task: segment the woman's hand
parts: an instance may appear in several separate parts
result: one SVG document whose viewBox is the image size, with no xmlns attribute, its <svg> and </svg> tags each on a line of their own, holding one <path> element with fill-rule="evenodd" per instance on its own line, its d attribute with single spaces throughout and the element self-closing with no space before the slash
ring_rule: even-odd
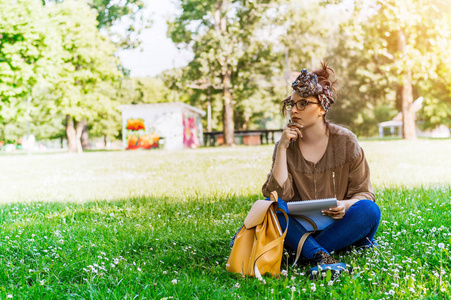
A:
<svg viewBox="0 0 451 300">
<path fill-rule="evenodd" d="M 323 215 L 329 216 L 336 220 L 342 219 L 345 215 L 346 209 L 345 205 L 343 201 L 337 201 L 337 205 L 338 206 L 329 208 L 329 210 L 323 210 L 321 211 Z"/>
<path fill-rule="evenodd" d="M 291 140 L 296 141 L 300 136 L 302 139 L 302 132 L 300 131 L 303 127 L 302 125 L 295 123 L 290 123 L 285 127 L 280 140 L 279 146 L 283 147 L 283 149 L 287 149 L 289 147 Z"/>
</svg>

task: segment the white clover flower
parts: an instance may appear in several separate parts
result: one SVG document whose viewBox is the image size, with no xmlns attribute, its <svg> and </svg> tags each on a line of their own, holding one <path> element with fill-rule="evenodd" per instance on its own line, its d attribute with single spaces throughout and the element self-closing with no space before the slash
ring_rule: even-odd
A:
<svg viewBox="0 0 451 300">
<path fill-rule="evenodd" d="M 9 294 L 5 297 L 9 298 L 13 298 L 13 295 L 11 294 Z"/>
<path fill-rule="evenodd" d="M 286 276 L 287 278 L 288 274 L 287 270 L 282 270 L 281 273 L 282 276 Z"/>
<path fill-rule="evenodd" d="M 238 289 L 239 287 L 240 289 L 240 283 L 237 283 L 233 286 Z"/>
<path fill-rule="evenodd" d="M 439 243 L 438 246 L 438 248 L 443 249 L 445 247 L 444 243 Z"/>
<path fill-rule="evenodd" d="M 163 275 L 166 275 L 167 273 L 167 271 L 163 271 Z"/>
<path fill-rule="evenodd" d="M 291 291 L 294 292 L 296 291 L 296 287 L 292 286 L 294 287 L 291 287 Z"/>
<path fill-rule="evenodd" d="M 171 284 L 175 284 L 174 285 L 178 283 L 177 279 L 173 279 L 171 282 L 173 283 Z"/>
<path fill-rule="evenodd" d="M 412 287 L 408 290 L 410 290 L 410 292 L 414 293 L 415 291 L 416 290 Z"/>
</svg>

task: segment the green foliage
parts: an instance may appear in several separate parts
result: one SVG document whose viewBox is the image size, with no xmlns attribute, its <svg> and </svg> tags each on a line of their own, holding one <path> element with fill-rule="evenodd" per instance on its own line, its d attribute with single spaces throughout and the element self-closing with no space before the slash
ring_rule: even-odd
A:
<svg viewBox="0 0 451 300">
<path fill-rule="evenodd" d="M 426 0 L 413 2 L 409 1 L 357 1 L 354 13 L 347 23 L 341 27 L 339 44 L 335 49 L 331 61 L 341 76 L 343 85 L 341 96 L 344 101 L 335 106 L 330 118 L 342 120 L 359 134 L 361 133 L 360 126 L 362 119 L 368 119 L 368 110 L 385 107 L 400 110 L 400 90 L 404 74 L 408 69 L 412 69 L 412 80 L 414 99 L 422 95 L 426 99 L 424 108 L 418 118 L 423 121 L 425 129 L 448 123 L 450 106 L 449 79 L 445 74 L 449 74 L 451 67 L 450 61 L 445 54 L 449 48 L 450 26 L 449 10 L 445 9 L 447 1 L 436 1 Z M 406 38 L 406 52 L 400 51 L 399 40 L 401 32 Z M 375 116 L 372 120 L 373 124 L 383 121 Z M 372 125 L 372 131 L 367 132 L 374 134 L 377 128 Z M 443 109 L 444 113 L 435 114 Z"/>
<path fill-rule="evenodd" d="M 27 104 L 27 97 L 34 99 L 43 97 L 48 91 L 50 85 L 55 82 L 61 60 L 61 39 L 48 17 L 47 11 L 43 9 L 40 1 L 35 0 L 29 1 L 2 1 L 0 3 L 1 8 L 0 13 L 0 120 L 0 139 L 15 140 L 23 133 L 23 128 L 29 119 L 27 109 L 37 110 L 39 103 L 33 100 L 31 104 Z"/>
<path fill-rule="evenodd" d="M 123 40 L 114 37 L 113 27 L 118 21 L 128 19 L 129 31 L 139 32 L 139 28 L 131 28 L 137 24 L 144 24 L 143 13 L 144 2 L 139 0 L 112 1 L 108 0 L 77 1 L 73 0 L 55 1 L 24 0 L 12 1 L 0 0 L 0 140 L 14 141 L 25 134 L 29 122 L 31 132 L 39 138 L 58 137 L 64 133 L 63 119 L 68 113 L 77 121 L 87 118 L 92 135 L 113 137 L 117 136 L 121 126 L 119 104 L 182 101 L 205 110 L 211 104 L 213 129 L 222 130 L 224 119 L 224 98 L 232 97 L 235 129 L 280 128 L 285 122 L 278 112 L 280 100 L 291 92 L 285 71 L 299 71 L 301 67 L 317 68 L 322 57 L 335 68 L 340 85 L 339 98 L 328 115 L 331 120 L 349 127 L 358 135 L 371 136 L 377 134 L 377 123 L 389 120 L 401 109 L 401 81 L 406 70 L 411 68 L 414 98 L 424 96 L 423 107 L 417 116 L 423 128 L 433 128 L 443 124 L 450 126 L 451 114 L 451 57 L 451 19 L 448 0 L 395 1 L 389 0 L 357 1 L 353 7 L 337 1 L 243 1 L 239 0 L 219 1 L 182 0 L 176 15 L 169 22 L 168 36 L 180 46 L 185 46 L 193 49 L 194 57 L 187 67 L 167 71 L 157 78 L 122 78 L 119 61 L 113 56 L 118 47 L 135 47 L 134 34 Z M 404 55 L 399 49 L 400 32 L 406 36 L 406 49 Z M 225 96 L 225 79 L 229 74 L 231 79 L 230 88 L 231 96 Z M 287 50 L 289 59 L 287 68 L 283 59 Z M 110 35 L 110 39 L 100 33 L 99 29 Z"/>
<path fill-rule="evenodd" d="M 139 46 L 141 42 L 139 38 L 139 35 L 143 29 L 150 25 L 150 21 L 143 12 L 146 5 L 144 0 L 124 0 L 120 1 L 112 0 L 87 0 L 86 2 L 89 6 L 97 11 L 97 27 L 106 31 L 118 47 L 125 49 L 130 48 L 135 48 Z M 114 25 L 123 20 L 122 25 L 127 24 L 127 26 L 123 32 L 120 32 L 119 29 L 114 29 Z M 41 0 L 44 5 L 54 3 L 61 3 L 65 0 Z"/>
<path fill-rule="evenodd" d="M 331 4 L 330 1 L 318 1 L 314 0 L 300 1 L 291 0 L 289 1 L 284 1 L 278 8 L 277 14 L 282 15 L 274 21 L 287 32 L 280 36 L 280 40 L 289 54 L 289 69 L 298 72 L 303 68 L 307 68 L 311 71 L 318 68 L 320 60 L 330 57 L 333 53 L 332 51 L 336 43 L 338 26 L 349 19 L 350 15 L 349 9 L 341 3 L 337 4 Z"/>
<path fill-rule="evenodd" d="M 122 86 L 127 85 L 134 90 L 136 94 L 128 103 L 132 104 L 151 103 L 156 103 L 178 101 L 178 99 L 173 97 L 173 92 L 168 89 L 161 78 L 157 77 L 137 77 L 131 78 L 125 80 Z"/>
<path fill-rule="evenodd" d="M 278 67 L 278 53 L 273 50 L 273 42 L 269 37 L 264 35 L 266 29 L 271 30 L 270 26 L 267 26 L 271 16 L 267 12 L 269 1 L 215 1 L 184 0 L 180 2 L 181 14 L 169 22 L 168 36 L 176 43 L 183 45 L 190 45 L 194 53 L 194 57 L 185 70 L 181 70 L 182 76 L 178 77 L 179 84 L 203 89 L 203 93 L 198 92 L 194 94 L 197 98 L 197 102 L 203 102 L 203 108 L 209 93 L 211 102 L 217 99 L 222 102 L 222 97 L 210 97 L 224 90 L 226 98 L 228 88 L 224 80 L 230 73 L 231 81 L 230 90 L 232 94 L 235 120 L 240 127 L 247 127 L 253 113 L 259 114 L 261 110 L 257 109 L 265 101 L 271 102 L 274 95 L 268 98 L 262 98 L 256 103 L 252 101 L 240 103 L 247 100 L 259 89 L 265 89 L 270 93 L 272 88 L 268 89 L 264 81 L 270 81 L 271 76 Z M 177 85 L 171 88 L 178 89 Z M 169 82 L 175 82 L 169 78 Z"/>
<path fill-rule="evenodd" d="M 120 126 L 119 102 L 114 99 L 114 83 L 121 75 L 118 68 L 118 60 L 113 56 L 117 48 L 97 29 L 96 12 L 84 2 L 67 0 L 44 7 L 40 1 L 3 1 L 0 16 L 0 83 L 1 109 L 0 138 L 15 142 L 27 132 L 27 124 L 29 124 L 30 132 L 40 139 L 59 137 L 64 133 L 63 121 L 66 115 L 71 115 L 78 121 L 85 119 L 94 124 L 93 135 L 117 136 Z"/>
<path fill-rule="evenodd" d="M 89 124 L 98 122 L 102 122 L 103 126 L 100 126 L 106 130 L 102 135 L 115 136 L 120 128 L 117 124 L 119 112 L 117 107 L 119 103 L 115 101 L 110 91 L 114 89 L 113 82 L 121 76 L 117 66 L 119 61 L 114 56 L 115 47 L 109 39 L 101 34 L 97 28 L 96 14 L 87 4 L 77 1 L 67 0 L 62 3 L 55 5 L 50 12 L 51 17 L 62 37 L 63 51 L 62 50 L 63 61 L 59 81 L 53 91 L 52 100 L 45 103 L 54 114 L 59 114 L 63 119 L 67 115 L 71 115 L 77 122 L 87 118 Z M 94 134 L 102 134 L 101 130 L 95 130 Z"/>
<path fill-rule="evenodd" d="M 98 28 L 104 29 L 108 31 L 110 36 L 117 46 L 124 49 L 135 48 L 139 46 L 141 42 L 139 36 L 143 29 L 148 27 L 150 23 L 148 16 L 143 11 L 146 5 L 146 1 L 140 0 L 126 0 L 122 1 L 108 0 L 90 0 L 90 6 L 97 11 Z M 120 21 L 123 21 L 122 24 L 128 24 L 124 32 L 117 32 L 112 27 Z"/>
</svg>

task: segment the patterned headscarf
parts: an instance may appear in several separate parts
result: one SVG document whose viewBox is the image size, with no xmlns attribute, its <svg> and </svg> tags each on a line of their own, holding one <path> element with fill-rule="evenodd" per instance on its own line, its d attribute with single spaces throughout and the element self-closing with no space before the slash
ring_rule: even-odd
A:
<svg viewBox="0 0 451 300">
<path fill-rule="evenodd" d="M 297 92 L 301 97 L 306 97 L 314 95 L 318 95 L 319 100 L 326 113 L 327 113 L 330 108 L 330 105 L 334 103 L 333 92 L 332 88 L 328 85 L 323 88 L 318 82 L 318 78 L 316 74 L 308 72 L 308 69 L 302 69 L 300 74 L 292 84 L 293 90 Z"/>
</svg>

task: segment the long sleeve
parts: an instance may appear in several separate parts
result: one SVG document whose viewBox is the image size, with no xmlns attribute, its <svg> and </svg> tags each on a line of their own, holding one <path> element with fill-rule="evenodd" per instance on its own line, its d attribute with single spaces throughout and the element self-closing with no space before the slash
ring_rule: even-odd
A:
<svg viewBox="0 0 451 300">
<path fill-rule="evenodd" d="M 351 199 L 351 198 L 360 200 L 364 199 L 368 199 L 374 201 L 376 200 L 373 191 L 370 179 L 370 171 L 368 163 L 365 157 L 364 151 L 360 147 L 360 153 L 355 160 L 350 163 L 348 182 L 348 188 L 347 192 L 346 199 Z"/>
<path fill-rule="evenodd" d="M 281 186 L 274 177 L 273 174 L 274 165 L 278 146 L 277 142 L 273 153 L 271 170 L 267 177 L 267 181 L 263 184 L 262 189 L 263 194 L 265 197 L 269 197 L 271 192 L 275 190 L 278 194 L 279 198 L 284 199 L 282 200 L 289 201 L 294 195 L 293 184 L 293 180 L 292 175 L 288 172 L 288 178 Z"/>
</svg>

